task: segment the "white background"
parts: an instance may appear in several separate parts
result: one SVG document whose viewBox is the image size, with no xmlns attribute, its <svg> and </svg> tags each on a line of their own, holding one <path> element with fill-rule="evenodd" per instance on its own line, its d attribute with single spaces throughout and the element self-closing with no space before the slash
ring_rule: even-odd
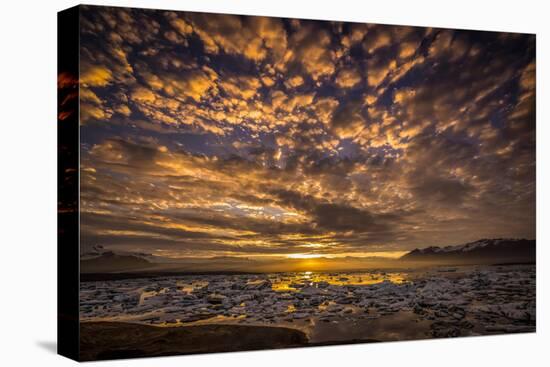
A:
<svg viewBox="0 0 550 367">
<path fill-rule="evenodd" d="M 48 0 L 37 2 L 10 0 L 3 2 L 0 23 L 0 239 L 0 364 L 4 366 L 71 365 L 76 363 L 55 354 L 56 332 L 56 11 L 78 4 L 74 1 Z M 89 1 L 94 4 L 127 6 L 354 21 L 537 33 L 537 243 L 537 333 L 533 334 L 327 347 L 272 351 L 248 352 L 105 362 L 100 363 L 105 366 L 173 366 L 185 364 L 205 366 L 347 366 L 393 366 L 399 364 L 409 366 L 523 366 L 550 365 L 550 347 L 548 285 L 549 192 L 548 186 L 550 150 L 544 144 L 549 141 L 548 111 L 550 26 L 545 1 L 402 0 L 371 1 L 349 0 L 319 1 L 293 0 L 217 0 L 130 0 L 126 1 Z"/>
</svg>

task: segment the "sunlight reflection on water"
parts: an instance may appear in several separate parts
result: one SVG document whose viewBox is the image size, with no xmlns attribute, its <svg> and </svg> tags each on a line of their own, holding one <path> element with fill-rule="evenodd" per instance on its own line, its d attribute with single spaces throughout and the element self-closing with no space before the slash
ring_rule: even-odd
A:
<svg viewBox="0 0 550 367">
<path fill-rule="evenodd" d="M 400 284 L 408 281 L 404 273 L 388 273 L 384 272 L 376 273 L 367 272 L 347 273 L 317 273 L 309 272 L 288 274 L 274 277 L 270 279 L 274 291 L 286 292 L 291 291 L 296 291 L 305 286 L 311 286 L 317 283 L 340 286 L 351 285 L 370 285 L 380 283 L 387 280 L 393 283 Z"/>
</svg>

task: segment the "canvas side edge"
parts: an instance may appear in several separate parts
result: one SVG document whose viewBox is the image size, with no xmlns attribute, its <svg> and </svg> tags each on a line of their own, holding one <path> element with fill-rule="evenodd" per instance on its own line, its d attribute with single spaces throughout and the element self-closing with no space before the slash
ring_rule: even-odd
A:
<svg viewBox="0 0 550 367">
<path fill-rule="evenodd" d="M 57 135 L 58 161 L 57 168 L 58 190 L 57 194 L 58 212 L 57 276 L 57 350 L 59 354 L 74 360 L 79 360 L 79 204 L 78 185 L 79 177 L 79 90 L 78 86 L 79 74 L 79 6 L 58 12 L 58 47 L 57 51 L 58 63 L 58 118 Z"/>
</svg>

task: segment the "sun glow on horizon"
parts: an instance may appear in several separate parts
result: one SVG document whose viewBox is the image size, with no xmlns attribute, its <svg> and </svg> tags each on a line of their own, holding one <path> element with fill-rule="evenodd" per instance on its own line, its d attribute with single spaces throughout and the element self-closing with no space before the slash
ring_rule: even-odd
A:
<svg viewBox="0 0 550 367">
<path fill-rule="evenodd" d="M 323 258 L 332 259 L 349 257 L 356 258 L 378 257 L 382 258 L 391 259 L 396 259 L 402 256 L 409 251 L 380 251 L 378 252 L 349 253 L 328 254 L 308 253 L 299 253 L 289 254 L 285 256 L 288 259 L 316 259 Z"/>
<path fill-rule="evenodd" d="M 309 254 L 297 253 L 295 254 L 290 254 L 286 256 L 287 258 L 292 259 L 314 259 L 324 257 L 330 257 L 330 255 L 316 254 Z"/>
</svg>

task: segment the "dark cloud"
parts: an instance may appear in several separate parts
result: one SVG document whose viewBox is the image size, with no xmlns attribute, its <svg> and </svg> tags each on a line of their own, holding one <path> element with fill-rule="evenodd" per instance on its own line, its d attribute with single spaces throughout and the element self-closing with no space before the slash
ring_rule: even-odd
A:
<svg viewBox="0 0 550 367">
<path fill-rule="evenodd" d="M 333 130 L 338 137 L 343 138 L 352 138 L 359 134 L 365 127 L 366 121 L 363 115 L 363 111 L 362 109 L 363 105 L 362 101 L 356 100 L 350 100 L 338 107 L 334 113 L 331 125 Z"/>
<path fill-rule="evenodd" d="M 466 196 L 470 194 L 473 190 L 473 187 L 469 184 L 456 179 L 448 179 L 436 176 L 434 177 L 425 177 L 423 172 L 417 177 L 411 178 L 415 183 L 412 190 L 419 200 L 431 201 L 437 203 L 442 203 L 448 205 L 461 205 Z"/>
<path fill-rule="evenodd" d="M 388 220 L 388 216 L 382 215 L 378 219 L 366 210 L 347 205 L 327 202 L 324 200 L 301 194 L 297 192 L 286 190 L 277 190 L 272 193 L 277 197 L 279 203 L 285 206 L 289 206 L 296 209 L 305 211 L 311 215 L 313 227 L 319 228 L 330 231 L 343 231 L 366 232 L 384 230 L 388 228 L 387 223 L 381 223 L 380 219 Z"/>
<path fill-rule="evenodd" d="M 368 232 L 373 229 L 378 228 L 372 215 L 366 211 L 350 206 L 328 203 L 316 205 L 312 213 L 318 226 L 329 230 L 342 231 L 347 231 Z"/>
</svg>

